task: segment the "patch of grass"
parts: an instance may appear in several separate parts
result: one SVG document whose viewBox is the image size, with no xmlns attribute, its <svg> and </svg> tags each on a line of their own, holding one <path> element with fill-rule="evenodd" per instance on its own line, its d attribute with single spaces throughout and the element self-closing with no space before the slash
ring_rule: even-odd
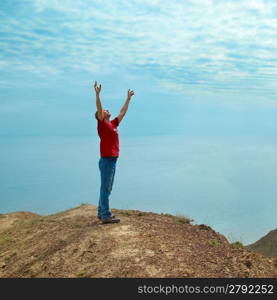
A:
<svg viewBox="0 0 277 300">
<path fill-rule="evenodd" d="M 194 221 L 194 220 L 187 217 L 183 215 L 176 215 L 175 218 L 175 220 L 177 224 L 189 224 Z"/>
<path fill-rule="evenodd" d="M 86 275 L 86 271 L 81 271 L 77 273 L 76 276 L 77 277 L 84 277 Z"/>
<path fill-rule="evenodd" d="M 0 213 L 0 219 L 3 218 L 5 218 L 5 215 Z"/>
<path fill-rule="evenodd" d="M 242 243 L 239 241 L 237 241 L 230 244 L 236 248 L 243 248 L 244 247 Z"/>
<path fill-rule="evenodd" d="M 5 244 L 11 240 L 10 238 L 6 237 L 0 237 L 0 246 L 4 245 Z"/>
<path fill-rule="evenodd" d="M 15 251 L 9 256 L 12 257 L 17 255 L 17 252 Z"/>
<path fill-rule="evenodd" d="M 24 220 L 15 220 L 13 224 L 17 227 L 31 227 L 36 225 L 44 221 L 43 217 L 37 217 L 33 218 Z"/>
<path fill-rule="evenodd" d="M 216 240 L 210 240 L 208 241 L 209 245 L 214 246 L 219 246 L 220 245 L 220 241 Z"/>
<path fill-rule="evenodd" d="M 139 216 L 145 216 L 147 214 L 143 212 L 140 212 L 136 215 Z"/>
<path fill-rule="evenodd" d="M 169 217 L 174 219 L 177 224 L 191 224 L 189 223 L 194 222 L 194 220 L 184 215 L 180 214 L 173 215 L 168 213 L 161 213 L 161 216 L 164 216 Z"/>
<path fill-rule="evenodd" d="M 6 231 L 0 234 L 0 246 L 5 245 L 7 243 L 11 242 L 13 240 L 11 236 L 9 235 L 9 231 Z"/>
<path fill-rule="evenodd" d="M 204 224 L 199 224 L 201 225 L 197 225 L 200 230 L 207 230 L 207 231 L 211 230 L 211 227 Z"/>
<path fill-rule="evenodd" d="M 165 214 L 162 213 L 161 215 L 169 217 L 175 217 L 171 215 L 172 214 L 164 213 Z"/>
</svg>

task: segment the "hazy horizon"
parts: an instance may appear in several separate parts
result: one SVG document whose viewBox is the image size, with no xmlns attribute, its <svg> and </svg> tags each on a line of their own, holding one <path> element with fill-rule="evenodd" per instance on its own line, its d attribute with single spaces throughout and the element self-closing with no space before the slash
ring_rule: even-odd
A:
<svg viewBox="0 0 277 300">
<path fill-rule="evenodd" d="M 275 197 L 277 191 L 275 181 L 277 170 L 276 142 L 267 139 L 247 140 L 236 138 L 225 140 L 221 138 L 192 138 L 181 136 L 131 137 L 121 136 L 121 151 L 117 166 L 115 182 L 111 197 L 111 207 L 115 208 L 144 210 L 161 213 L 182 214 L 191 218 L 197 223 L 204 223 L 223 234 L 231 241 L 241 240 L 244 244 L 254 242 L 271 230 L 277 228 L 276 219 L 277 204 Z M 100 180 L 98 167 L 99 151 L 99 139 L 95 137 L 4 137 L 0 138 L 0 164 L 1 168 L 0 185 L 1 213 L 23 210 L 35 212 L 43 215 L 57 212 L 77 206 L 82 203 L 98 204 Z"/>
</svg>

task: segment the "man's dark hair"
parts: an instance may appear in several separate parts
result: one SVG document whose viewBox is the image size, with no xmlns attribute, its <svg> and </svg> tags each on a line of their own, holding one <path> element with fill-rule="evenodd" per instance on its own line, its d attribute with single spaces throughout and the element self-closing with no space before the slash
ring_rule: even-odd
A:
<svg viewBox="0 0 277 300">
<path fill-rule="evenodd" d="M 96 111 L 95 116 L 96 120 L 98 120 L 97 114 L 98 116 L 98 111 Z"/>
</svg>

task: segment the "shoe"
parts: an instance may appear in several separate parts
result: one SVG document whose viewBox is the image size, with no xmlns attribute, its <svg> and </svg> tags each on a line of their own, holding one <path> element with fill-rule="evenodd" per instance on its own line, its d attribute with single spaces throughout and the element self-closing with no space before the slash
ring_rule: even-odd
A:
<svg viewBox="0 0 277 300">
<path fill-rule="evenodd" d="M 120 221 L 121 220 L 117 218 L 113 218 L 111 217 L 109 218 L 100 220 L 102 221 L 102 224 L 115 223 L 119 223 Z"/>
<path fill-rule="evenodd" d="M 98 214 L 97 218 L 100 220 L 101 220 L 101 218 Z M 111 218 L 115 218 L 115 214 L 114 216 L 112 213 Z"/>
</svg>

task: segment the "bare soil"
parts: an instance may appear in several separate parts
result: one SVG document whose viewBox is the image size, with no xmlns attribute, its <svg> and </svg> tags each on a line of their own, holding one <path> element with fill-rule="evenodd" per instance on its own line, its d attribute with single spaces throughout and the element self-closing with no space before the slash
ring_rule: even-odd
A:
<svg viewBox="0 0 277 300">
<path fill-rule="evenodd" d="M 248 277 L 277 278 L 277 259 L 268 257 L 242 247 L 237 247 L 229 243 L 225 237 L 208 226 L 204 225 L 192 225 L 190 220 L 184 217 L 178 217 L 165 214 L 128 210 L 112 210 L 122 221 L 117 224 L 101 224 L 97 218 L 97 211 L 95 205 L 83 204 L 75 208 L 59 213 L 46 216 L 42 216 L 29 212 L 18 212 L 0 215 L 0 277 L 22 277 L 26 278 L 35 277 L 100 277 L 104 278 L 111 277 L 211 277 Z"/>
</svg>

